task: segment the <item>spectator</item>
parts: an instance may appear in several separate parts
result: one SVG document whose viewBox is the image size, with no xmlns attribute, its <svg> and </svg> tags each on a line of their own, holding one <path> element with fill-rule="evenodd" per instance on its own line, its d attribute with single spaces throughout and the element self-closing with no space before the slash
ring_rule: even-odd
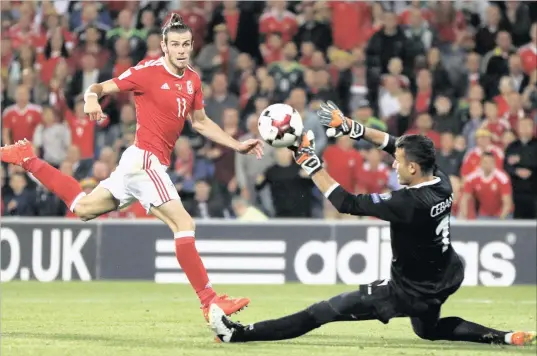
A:
<svg viewBox="0 0 537 356">
<path fill-rule="evenodd" d="M 172 182 L 174 182 L 177 188 L 177 190 L 183 194 L 195 193 L 195 184 L 197 180 L 208 179 L 214 175 L 214 165 L 209 161 L 203 157 L 197 156 L 192 147 L 188 138 L 184 137 L 180 137 L 176 143 L 174 151 L 175 160 L 170 174 Z"/>
<path fill-rule="evenodd" d="M 423 69 L 418 72 L 416 79 L 415 109 L 416 113 L 420 113 L 429 112 L 430 109 L 435 100 L 434 96 L 435 96 L 434 90 L 431 73 L 428 69 Z"/>
<path fill-rule="evenodd" d="M 308 176 L 304 174 L 300 167 L 293 160 L 292 152 L 286 148 L 280 148 L 275 151 L 276 161 L 274 165 L 266 170 L 266 172 L 257 177 L 257 189 L 261 188 L 267 183 L 270 187 L 274 206 L 275 216 L 280 218 L 301 217 L 311 217 L 312 211 L 312 183 Z"/>
<path fill-rule="evenodd" d="M 230 45 L 228 31 L 225 24 L 220 24 L 214 27 L 214 41 L 211 43 L 203 47 L 197 58 L 197 65 L 201 68 L 204 78 L 212 78 L 212 75 L 216 72 L 222 72 L 226 74 L 228 78 L 232 78 L 235 70 L 235 64 L 239 55 L 239 51 L 234 46 Z"/>
<path fill-rule="evenodd" d="M 144 33 L 140 30 L 136 29 L 133 17 L 133 13 L 128 9 L 124 9 L 119 12 L 117 20 L 117 27 L 109 30 L 106 34 L 107 46 L 111 51 L 114 50 L 116 41 L 120 38 L 127 40 L 128 48 L 128 52 L 133 54 L 133 57 L 136 62 L 142 59 L 145 52 L 145 44 L 144 46 L 145 38 Z"/>
<path fill-rule="evenodd" d="M 49 107 L 45 107 L 42 112 L 42 123 L 37 126 L 34 133 L 32 141 L 35 148 L 41 150 L 43 159 L 52 165 L 58 167 L 65 158 L 66 156 L 67 149 L 71 144 L 71 134 L 69 128 L 58 120 L 57 115 L 53 108 Z"/>
<path fill-rule="evenodd" d="M 134 106 L 131 104 L 126 104 L 121 107 L 120 116 L 120 122 L 117 124 L 111 126 L 108 131 L 107 136 L 105 140 L 105 145 L 113 146 L 116 151 L 120 151 L 122 147 L 127 147 L 124 138 L 127 133 L 135 132 L 136 128 L 136 115 Z"/>
<path fill-rule="evenodd" d="M 457 80 L 455 85 L 456 87 L 456 94 L 460 97 L 466 97 L 469 93 L 470 88 L 475 85 L 479 85 L 483 87 L 487 87 L 488 82 L 486 76 L 482 75 L 479 68 L 481 57 L 475 52 L 473 52 L 468 54 L 466 58 L 466 62 L 464 70 L 460 75 Z"/>
<path fill-rule="evenodd" d="M 228 92 L 228 79 L 224 73 L 219 72 L 214 75 L 212 79 L 211 90 L 211 96 L 206 99 L 206 103 L 205 110 L 207 111 L 207 115 L 214 121 L 221 126 L 222 120 L 222 112 L 227 108 L 237 108 L 239 105 L 239 101 L 236 95 Z"/>
<path fill-rule="evenodd" d="M 318 20 L 315 15 L 315 7 L 313 3 L 305 3 L 304 1 L 302 9 L 303 21 L 295 37 L 295 41 L 298 47 L 302 49 L 305 42 L 306 43 L 310 43 L 316 48 L 324 53 L 325 53 L 332 44 L 332 28 L 327 24 Z M 350 28 L 343 23 L 344 19 L 339 17 L 337 21 L 332 21 L 334 32 L 341 31 L 340 37 L 340 41 L 345 41 L 352 32 L 351 32 Z M 345 12 L 345 18 L 353 19 L 349 23 L 353 26 L 361 24 L 347 12 Z M 342 43 L 337 43 L 338 48 L 347 49 L 351 49 L 355 46 L 347 46 Z M 333 7 L 332 16 L 336 16 L 334 7 L 336 7 L 335 2 L 331 2 L 327 5 Z M 356 3 L 356 5 L 348 5 L 354 7 L 363 7 L 361 3 Z M 344 2 L 340 2 L 341 4 L 345 4 Z M 355 34 L 359 35 L 359 31 Z"/>
<path fill-rule="evenodd" d="M 28 216 L 35 216 L 36 210 L 36 200 L 35 193 L 27 188 L 27 182 L 24 174 L 17 174 L 19 173 L 11 175 L 9 184 L 11 189 L 11 194 L 3 197 L 4 199 L 5 212 L 7 215 Z"/>
<path fill-rule="evenodd" d="M 215 172 L 214 177 L 215 181 L 219 186 L 225 198 L 228 198 L 237 192 L 238 188 L 235 176 L 235 151 L 227 147 L 213 143 L 206 154 L 207 158 L 214 162 L 214 166 Z M 242 136 L 243 134 L 239 127 L 239 114 L 236 109 L 228 108 L 224 110 L 223 117 L 223 123 L 222 127 L 227 134 L 236 139 Z"/>
<path fill-rule="evenodd" d="M 530 75 L 530 81 L 523 94 L 522 99 L 523 108 L 529 112 L 537 110 L 537 69 Z"/>
<path fill-rule="evenodd" d="M 99 32 L 99 41 L 105 38 L 105 34 L 110 28 L 111 22 L 108 15 L 105 11 L 99 12 L 98 3 L 93 3 L 89 2 L 83 4 L 82 9 L 74 12 L 70 17 L 71 24 L 70 28 L 74 28 L 74 34 L 78 37 L 80 41 L 85 42 L 89 41 L 87 29 L 89 28 L 93 28 Z"/>
<path fill-rule="evenodd" d="M 298 25 L 295 14 L 287 10 L 287 1 L 274 1 L 269 4 L 267 9 L 259 20 L 259 32 L 262 38 L 267 38 L 271 33 L 277 32 L 281 34 L 283 43 L 288 43 L 296 34 L 298 29 Z"/>
<path fill-rule="evenodd" d="M 139 12 L 140 16 L 140 26 L 137 27 L 141 34 L 143 39 L 148 39 L 149 35 L 152 33 L 158 32 L 158 27 L 156 20 L 157 20 L 155 14 L 152 10 L 148 9 L 144 9 Z"/>
<path fill-rule="evenodd" d="M 184 202 L 185 208 L 189 213 L 192 216 L 196 218 L 206 219 L 213 218 L 222 218 L 229 217 L 230 214 L 222 199 L 214 192 L 210 183 L 205 180 L 198 180 L 195 184 L 195 194 L 193 200 L 188 200 Z"/>
<path fill-rule="evenodd" d="M 446 96 L 441 95 L 436 97 L 434 104 L 436 114 L 434 120 L 434 130 L 440 133 L 449 132 L 453 134 L 457 134 L 461 132 L 461 124 L 457 117 L 453 114 L 451 100 Z"/>
<path fill-rule="evenodd" d="M 305 77 L 305 82 L 307 86 L 306 90 L 308 91 L 308 94 L 312 100 L 314 99 L 323 101 L 327 101 L 329 100 L 339 104 L 338 98 L 335 92 L 331 86 L 329 73 L 325 70 L 321 70 L 316 72 L 310 69 L 308 69 L 306 73 L 309 78 L 307 81 Z"/>
<path fill-rule="evenodd" d="M 494 49 L 496 41 L 497 36 L 499 32 L 505 28 L 500 24 L 501 19 L 501 15 L 500 10 L 497 5 L 490 5 L 486 11 L 486 16 L 485 21 L 481 27 L 477 32 L 475 36 L 476 44 L 476 52 L 483 56 L 490 51 Z"/>
<path fill-rule="evenodd" d="M 414 99 L 410 91 L 404 91 L 399 94 L 398 98 L 399 110 L 398 114 L 393 117 L 393 120 L 389 120 L 390 132 L 398 136 L 403 135 L 406 131 L 410 129 L 414 122 Z"/>
<path fill-rule="evenodd" d="M 24 45 L 20 47 L 19 52 L 15 52 L 15 58 L 13 59 L 9 68 L 9 75 L 8 79 L 11 86 L 13 87 L 19 84 L 22 78 L 23 71 L 33 69 L 35 65 L 36 60 L 36 56 L 34 48 L 28 45 Z"/>
<path fill-rule="evenodd" d="M 497 35 L 496 42 L 497 46 L 486 54 L 482 60 L 481 71 L 497 81 L 500 77 L 508 74 L 508 59 L 510 55 L 516 53 L 511 41 L 510 33 L 505 31 L 500 31 Z"/>
<path fill-rule="evenodd" d="M 97 67 L 96 58 L 90 54 L 85 54 L 82 58 L 80 70 L 76 71 L 69 86 L 68 93 L 68 103 L 69 107 L 74 107 L 74 101 L 78 98 L 82 98 L 84 92 L 90 85 L 106 81 L 110 74 L 102 71 Z"/>
<path fill-rule="evenodd" d="M 398 98 L 402 91 L 399 82 L 395 76 L 391 75 L 386 75 L 383 80 L 384 84 L 380 94 L 379 103 L 379 112 L 381 119 L 385 121 L 389 119 L 389 118 L 398 114 L 400 110 L 400 104 Z"/>
<path fill-rule="evenodd" d="M 423 135 L 429 137 L 433 141 L 435 148 L 440 148 L 440 137 L 439 133 L 433 130 L 433 121 L 429 113 L 425 112 L 418 115 L 415 122 L 415 128 L 412 128 L 405 133 L 408 134 L 418 134 Z"/>
<path fill-rule="evenodd" d="M 109 171 L 112 172 L 115 170 L 118 164 L 119 159 L 118 158 L 117 152 L 113 150 L 113 148 L 108 146 L 104 146 L 100 151 L 99 157 L 99 161 L 105 163 L 107 166 Z"/>
<path fill-rule="evenodd" d="M 66 159 L 63 163 L 68 162 L 72 165 L 73 174 L 72 174 L 75 179 L 79 181 L 84 178 L 90 176 L 93 163 L 93 159 L 82 159 L 79 147 L 75 145 L 71 145 L 67 151 Z"/>
<path fill-rule="evenodd" d="M 433 90 L 437 93 L 441 93 L 445 95 L 449 95 L 454 94 L 452 91 L 452 85 L 450 77 L 441 60 L 441 55 L 439 49 L 435 47 L 431 48 L 427 54 L 427 58 L 428 68 L 430 70 L 432 77 L 432 82 L 434 86 Z"/>
<path fill-rule="evenodd" d="M 36 180 L 34 181 L 37 183 L 36 194 L 36 204 L 37 208 L 36 213 L 37 216 L 65 216 L 68 209 L 64 203 L 53 193 L 49 191 L 42 185 Z M 60 164 L 59 168 L 62 173 L 71 176 L 73 175 L 73 169 L 72 165 L 69 161 L 65 161 Z M 29 177 L 33 179 L 31 175 Z"/>
<path fill-rule="evenodd" d="M 477 130 L 475 134 L 476 146 L 466 152 L 461 168 L 461 177 L 465 178 L 479 168 L 482 155 L 486 152 L 492 153 L 496 160 L 496 167 L 502 167 L 504 158 L 504 153 L 500 148 L 492 143 L 492 134 L 487 130 L 482 128 Z"/>
<path fill-rule="evenodd" d="M 142 62 L 146 62 L 152 60 L 157 60 L 163 55 L 160 43 L 161 41 L 161 35 L 159 31 L 154 30 L 148 32 L 146 39 L 146 46 L 147 50 L 145 56 L 142 60 Z"/>
<path fill-rule="evenodd" d="M 436 161 L 438 166 L 443 172 L 449 176 L 458 176 L 462 163 L 463 157 L 463 153 L 455 149 L 454 144 L 454 137 L 453 133 L 449 132 L 443 132 L 440 137 L 440 147 L 437 153 Z"/>
<path fill-rule="evenodd" d="M 29 3 L 21 5 L 19 9 L 20 15 L 18 21 L 15 25 L 10 27 L 7 34 L 10 38 L 12 42 L 12 48 L 16 50 L 17 49 L 24 45 L 30 46 L 34 46 L 37 42 L 38 38 L 37 34 L 32 30 L 33 10 Z"/>
<path fill-rule="evenodd" d="M 367 59 L 367 65 L 373 76 L 378 76 L 383 73 L 387 72 L 389 60 L 394 57 L 400 57 L 407 72 L 411 66 L 413 57 L 419 53 L 409 52 L 408 42 L 402 29 L 397 24 L 397 16 L 392 12 L 386 12 L 384 15 L 384 22 L 383 29 L 375 33 L 371 38 L 368 43 L 366 51 Z"/>
<path fill-rule="evenodd" d="M 73 50 L 71 57 L 73 65 L 77 70 L 85 68 L 84 59 L 85 55 L 93 55 L 95 58 L 95 63 L 93 67 L 98 69 L 102 69 L 110 62 L 111 52 L 101 44 L 102 34 L 97 27 L 91 25 L 85 29 L 85 40 L 79 44 L 79 46 Z"/>
<path fill-rule="evenodd" d="M 530 75 L 537 70 L 537 22 L 534 22 L 530 29 L 530 33 L 531 41 L 520 48 L 519 48 L 518 52 L 520 55 L 524 70 L 526 74 Z"/>
<path fill-rule="evenodd" d="M 42 117 L 42 111 L 41 107 L 30 102 L 29 88 L 23 85 L 18 85 L 15 96 L 15 104 L 12 105 L 4 109 L 2 116 L 2 122 L 3 126 L 2 133 L 3 144 L 10 144 L 25 139 L 32 140 L 36 127 L 41 123 Z"/>
<path fill-rule="evenodd" d="M 427 53 L 436 41 L 435 35 L 423 17 L 423 10 L 414 7 L 407 11 L 408 17 L 408 22 L 401 22 L 406 25 L 405 34 L 408 40 L 408 45 L 412 47 L 412 52 L 417 54 L 422 53 Z"/>
<path fill-rule="evenodd" d="M 461 215 L 464 219 L 468 214 L 468 200 L 474 197 L 479 207 L 477 217 L 479 219 L 506 219 L 511 214 L 513 206 L 511 182 L 507 174 L 500 168 L 496 168 L 495 158 L 493 154 L 489 152 L 484 152 L 481 158 L 480 169 L 477 170 L 465 180 L 463 191 L 464 191 L 461 203 Z"/>
<path fill-rule="evenodd" d="M 484 107 L 485 111 L 485 119 L 482 124 L 482 128 L 484 128 L 491 133 L 492 137 L 492 143 L 497 145 L 501 145 L 501 138 L 504 132 L 510 129 L 509 122 L 499 116 L 498 107 L 496 103 L 492 101 L 486 102 Z"/>
<path fill-rule="evenodd" d="M 298 88 L 294 88 L 290 93 L 287 103 L 293 107 L 301 115 L 303 122 L 305 131 L 312 130 L 315 136 L 315 150 L 319 155 L 323 152 L 327 142 L 327 138 L 325 133 L 325 129 L 321 124 L 316 112 L 308 110 L 306 106 L 307 102 L 306 93 L 304 89 Z"/>
<path fill-rule="evenodd" d="M 359 151 L 353 148 L 353 141 L 347 136 L 343 136 L 336 139 L 336 143 L 328 146 L 324 152 L 323 157 L 327 171 L 335 180 L 339 182 L 344 189 L 352 193 L 356 193 L 363 182 L 361 176 L 363 164 L 363 159 Z"/>
<path fill-rule="evenodd" d="M 463 191 L 463 184 L 461 178 L 454 176 L 449 176 L 453 192 L 453 200 L 451 208 L 451 217 L 457 219 L 461 218 L 468 220 L 475 220 L 476 218 L 475 200 L 472 198 L 466 200 L 467 207 L 464 209 L 461 209 L 461 206 Z M 462 210 L 467 214 L 464 218 L 461 213 Z"/>
<path fill-rule="evenodd" d="M 388 184 L 391 171 L 390 167 L 383 163 L 382 160 L 383 152 L 379 150 L 375 147 L 371 147 L 365 154 L 366 160 L 363 164 L 360 175 L 360 180 L 358 184 L 358 189 L 360 193 L 365 194 L 382 193 L 389 192 Z"/>
<path fill-rule="evenodd" d="M 408 77 L 407 76 L 403 74 L 403 64 L 400 58 L 395 57 L 391 59 L 390 60 L 388 66 L 388 73 L 393 76 L 399 81 L 399 85 L 400 87 L 405 89 L 409 89 L 410 86 L 410 82 Z"/>
<path fill-rule="evenodd" d="M 109 166 L 104 162 L 99 161 L 95 161 L 92 168 L 92 173 L 91 178 L 95 179 L 97 182 L 101 182 L 109 177 L 111 172 Z"/>
<path fill-rule="evenodd" d="M 264 145 L 264 157 L 260 160 L 250 155 L 240 155 L 236 154 L 235 159 L 235 172 L 238 186 L 241 192 L 241 196 L 252 204 L 256 206 L 259 200 L 266 210 L 268 205 L 266 193 L 261 191 L 259 192 L 255 189 L 257 177 L 274 164 L 274 148 L 269 145 Z M 257 122 L 259 117 L 255 115 L 251 115 L 247 120 L 247 133 L 238 140 L 242 141 L 254 138 L 260 138 Z"/>
<path fill-rule="evenodd" d="M 535 136 L 535 124 L 531 118 L 525 118 L 518 121 L 518 130 L 519 138 L 507 147 L 505 155 L 505 170 L 510 176 L 513 188 L 514 209 L 514 219 L 535 219 L 537 216 L 537 139 Z"/>
<path fill-rule="evenodd" d="M 276 85 L 276 101 L 285 101 L 292 89 L 298 87 L 304 86 L 303 68 L 296 60 L 298 54 L 296 46 L 293 42 L 288 42 L 283 49 L 283 56 L 282 60 L 271 64 L 269 67 L 269 75 L 274 78 Z"/>
<path fill-rule="evenodd" d="M 269 218 L 261 211 L 253 206 L 246 200 L 238 196 L 233 198 L 232 203 L 232 208 L 237 219 L 237 220 L 245 222 L 265 222 Z"/>
<path fill-rule="evenodd" d="M 48 86 L 54 74 L 54 70 L 60 61 L 70 61 L 69 57 L 69 53 L 67 49 L 64 36 L 58 27 L 51 35 L 50 39 L 46 42 L 43 54 L 39 58 L 39 63 L 36 65 L 40 72 L 40 80 Z"/>
<path fill-rule="evenodd" d="M 353 112 L 352 118 L 366 127 L 370 127 L 379 130 L 387 132 L 388 127 L 385 122 L 379 119 L 373 115 L 373 111 L 368 101 L 364 100 L 358 105 L 357 109 Z"/>
<path fill-rule="evenodd" d="M 475 139 L 477 130 L 482 127 L 483 121 L 483 107 L 480 101 L 475 100 L 470 102 L 469 111 L 469 115 L 468 120 L 465 124 L 462 133 L 466 140 L 469 149 L 474 148 L 476 144 Z"/>
<path fill-rule="evenodd" d="M 263 61 L 265 65 L 270 65 L 275 62 L 277 62 L 283 59 L 283 48 L 284 44 L 282 40 L 282 37 L 280 33 L 272 33 L 268 35 L 267 43 L 263 43 L 259 45 L 259 51 L 262 57 Z"/>
<path fill-rule="evenodd" d="M 508 76 L 511 80 L 514 87 L 514 91 L 522 94 L 529 83 L 529 76 L 525 74 L 522 67 L 522 62 L 519 54 L 515 54 L 510 55 L 508 64 L 509 66 L 509 74 Z"/>
<path fill-rule="evenodd" d="M 523 1 L 505 1 L 505 15 L 503 23 L 505 28 L 511 33 L 513 40 L 513 44 L 518 47 L 523 45 L 530 40 L 531 17 L 529 8 Z"/>
<path fill-rule="evenodd" d="M 510 128 L 516 130 L 517 128 L 519 119 L 526 117 L 522 104 L 522 97 L 518 92 L 514 92 L 506 97 L 506 101 L 508 106 L 508 110 L 501 119 L 509 123 Z"/>
<path fill-rule="evenodd" d="M 80 148 L 82 159 L 88 159 L 93 158 L 95 154 L 95 143 L 96 127 L 107 127 L 110 121 L 108 117 L 106 117 L 100 121 L 91 121 L 84 111 L 84 100 L 81 98 L 76 102 L 74 112 L 69 110 L 65 114 L 65 119 L 71 130 L 71 137 L 72 143 Z"/>
<path fill-rule="evenodd" d="M 445 45 L 454 42 L 457 37 L 457 33 L 466 29 L 466 21 L 463 13 L 455 8 L 454 2 L 448 1 L 437 1 L 434 5 L 433 15 L 431 19 L 431 27 L 437 31 L 438 35 L 439 45 Z"/>
</svg>

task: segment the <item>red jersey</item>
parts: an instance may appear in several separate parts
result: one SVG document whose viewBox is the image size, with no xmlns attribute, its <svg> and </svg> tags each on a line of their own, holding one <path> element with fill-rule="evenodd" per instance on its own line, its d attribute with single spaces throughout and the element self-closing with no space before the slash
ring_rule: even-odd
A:
<svg viewBox="0 0 537 356">
<path fill-rule="evenodd" d="M 261 17 L 259 21 L 259 32 L 262 34 L 267 35 L 267 39 L 269 34 L 278 32 L 282 34 L 282 42 L 286 43 L 292 39 L 298 30 L 298 24 L 295 16 L 292 12 L 288 11 L 284 12 L 281 17 L 272 11 L 266 11 Z"/>
<path fill-rule="evenodd" d="M 464 192 L 473 196 L 479 205 L 479 210 L 478 215 L 485 216 L 499 217 L 502 209 L 502 198 L 503 196 L 512 194 L 512 188 L 510 180 L 507 174 L 503 170 L 495 169 L 489 176 L 485 176 L 483 171 L 479 169 L 469 176 L 464 185 Z"/>
<path fill-rule="evenodd" d="M 364 2 L 352 1 L 331 1 L 327 3 L 331 9 L 332 27 L 334 43 L 335 46 L 344 50 L 352 50 L 354 47 L 363 45 L 369 38 L 369 32 L 365 30 L 371 26 L 370 14 L 368 8 L 368 4 Z"/>
<path fill-rule="evenodd" d="M 41 106 L 33 104 L 28 104 L 24 109 L 20 109 L 16 104 L 7 107 L 4 111 L 2 117 L 2 122 L 3 128 L 10 129 L 12 142 L 24 139 L 33 140 L 33 136 L 35 129 L 42 121 L 42 110 Z"/>
<path fill-rule="evenodd" d="M 21 27 L 17 24 L 16 24 L 10 28 L 7 35 L 11 38 L 12 42 L 12 48 L 17 49 L 23 45 L 29 45 L 35 48 L 39 41 L 39 35 L 32 30 L 28 31 L 23 31 Z"/>
<path fill-rule="evenodd" d="M 526 73 L 530 76 L 533 71 L 537 70 L 537 47 L 534 43 L 529 43 L 519 49 L 519 54 L 521 58 L 523 68 Z"/>
<path fill-rule="evenodd" d="M 502 142 L 502 136 L 504 132 L 510 130 L 511 126 L 507 120 L 498 118 L 496 121 L 491 121 L 487 119 L 483 121 L 482 127 L 489 131 L 492 135 L 492 142 L 497 145 L 501 146 Z"/>
<path fill-rule="evenodd" d="M 388 189 L 388 184 L 390 173 L 390 169 L 386 164 L 380 163 L 374 170 L 368 162 L 363 164 L 360 182 L 360 188 L 363 193 L 367 194 L 378 193 L 382 193 Z"/>
<path fill-rule="evenodd" d="M 95 152 L 95 130 L 96 126 L 105 127 L 110 123 L 109 118 L 99 121 L 91 121 L 89 117 L 79 118 L 72 111 L 68 110 L 65 113 L 65 118 L 71 130 L 71 134 L 72 144 L 79 147 L 82 159 L 94 158 Z"/>
<path fill-rule="evenodd" d="M 336 145 L 330 145 L 325 150 L 323 156 L 328 173 L 346 190 L 351 193 L 357 192 L 363 164 L 363 159 L 359 152 L 354 149 L 344 150 Z"/>
<path fill-rule="evenodd" d="M 136 110 L 137 122 L 135 145 L 139 148 L 153 153 L 163 165 L 169 166 L 171 153 L 188 117 L 193 111 L 203 109 L 204 105 L 201 80 L 198 74 L 189 66 L 185 70 L 182 76 L 176 75 L 166 66 L 164 56 L 155 61 L 149 61 L 131 68 L 113 80 L 121 91 L 133 91 Z"/>
<path fill-rule="evenodd" d="M 461 176 L 464 177 L 470 175 L 480 167 L 481 157 L 483 152 L 479 147 L 475 147 L 466 153 L 461 168 Z M 496 167 L 503 167 L 504 153 L 498 146 L 492 145 L 486 149 L 494 155 L 496 163 Z"/>
<path fill-rule="evenodd" d="M 422 92 L 418 91 L 416 94 L 415 102 L 415 106 L 414 106 L 417 113 L 421 113 L 429 111 L 429 108 L 431 103 L 432 95 L 432 91 L 428 91 Z"/>
</svg>

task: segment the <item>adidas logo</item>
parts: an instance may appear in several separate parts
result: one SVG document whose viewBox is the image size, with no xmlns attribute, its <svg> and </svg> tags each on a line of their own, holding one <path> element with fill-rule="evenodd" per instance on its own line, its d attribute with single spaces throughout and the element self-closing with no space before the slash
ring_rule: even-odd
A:
<svg viewBox="0 0 537 356">
<path fill-rule="evenodd" d="M 161 89 L 164 89 L 169 90 L 170 88 L 168 84 L 166 83 L 164 83 L 161 87 Z"/>
</svg>

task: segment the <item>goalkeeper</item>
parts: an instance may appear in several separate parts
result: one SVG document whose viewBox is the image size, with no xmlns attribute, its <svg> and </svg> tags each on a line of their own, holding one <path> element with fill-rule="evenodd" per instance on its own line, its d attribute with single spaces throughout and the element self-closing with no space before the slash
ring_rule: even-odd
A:
<svg viewBox="0 0 537 356">
<path fill-rule="evenodd" d="M 389 194 L 350 194 L 328 175 L 314 149 L 314 138 L 311 131 L 301 137 L 293 148 L 295 160 L 304 170 L 339 212 L 360 216 L 372 216 L 391 222 L 391 242 L 393 255 L 390 280 L 379 280 L 312 305 L 306 309 L 279 319 L 263 321 L 245 326 L 230 320 L 218 306 L 212 305 L 210 312 L 210 326 L 222 342 L 244 342 L 282 340 L 298 337 L 327 323 L 340 321 L 378 320 L 386 324 L 394 317 L 409 317 L 414 331 L 419 337 L 429 340 L 447 340 L 499 344 L 526 345 L 535 343 L 536 332 L 515 332 L 495 330 L 457 317 L 440 318 L 441 308 L 448 298 L 460 288 L 464 277 L 464 266 L 450 243 L 450 215 L 453 196 L 449 178 L 436 168 L 434 145 L 429 138 L 419 135 L 409 135 L 395 138 L 383 132 L 364 126 L 345 117 L 333 103 L 322 104 L 318 114 L 329 138 L 347 135 L 356 140 L 365 139 L 394 156 L 394 165 L 400 184 L 407 187 Z"/>
</svg>

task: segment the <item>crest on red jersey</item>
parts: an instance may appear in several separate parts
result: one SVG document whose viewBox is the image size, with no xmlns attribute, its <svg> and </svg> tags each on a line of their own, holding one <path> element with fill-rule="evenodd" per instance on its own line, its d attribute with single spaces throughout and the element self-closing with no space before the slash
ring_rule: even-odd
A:
<svg viewBox="0 0 537 356">
<path fill-rule="evenodd" d="M 175 84 L 177 88 L 178 91 L 181 91 L 182 89 L 182 84 Z"/>
<path fill-rule="evenodd" d="M 188 94 L 192 94 L 194 93 L 193 84 L 191 80 L 188 80 L 187 83 L 187 90 Z"/>
</svg>

